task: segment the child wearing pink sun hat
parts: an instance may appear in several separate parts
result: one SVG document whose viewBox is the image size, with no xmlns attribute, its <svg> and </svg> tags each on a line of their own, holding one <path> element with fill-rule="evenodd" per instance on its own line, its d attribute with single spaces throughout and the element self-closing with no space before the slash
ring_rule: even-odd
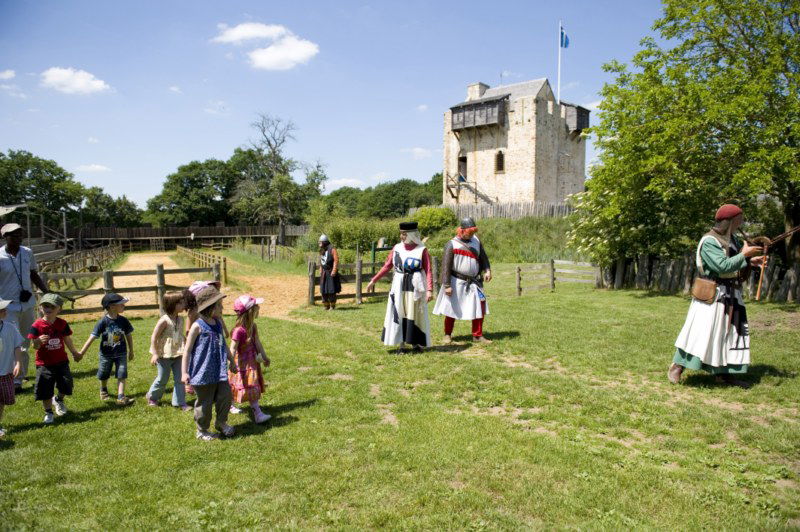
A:
<svg viewBox="0 0 800 532">
<path fill-rule="evenodd" d="M 259 400 L 265 388 L 260 361 L 266 366 L 270 364 L 260 340 L 257 326 L 255 321 L 258 316 L 260 305 L 265 301 L 261 298 L 255 298 L 248 294 L 237 297 L 234 303 L 234 310 L 237 315 L 236 324 L 231 334 L 231 348 L 238 371 L 234 372 L 229 371 L 229 381 L 233 395 L 233 401 L 237 403 L 249 402 L 255 423 L 264 423 L 272 417 L 260 410 Z M 235 412 L 239 409 L 231 409 Z"/>
</svg>

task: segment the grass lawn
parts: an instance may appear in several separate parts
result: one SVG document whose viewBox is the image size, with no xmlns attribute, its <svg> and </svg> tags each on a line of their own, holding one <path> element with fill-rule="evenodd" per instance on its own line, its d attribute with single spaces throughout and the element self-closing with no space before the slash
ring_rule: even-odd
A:
<svg viewBox="0 0 800 532">
<path fill-rule="evenodd" d="M 750 390 L 720 387 L 704 374 L 690 373 L 682 386 L 670 386 L 665 375 L 689 303 L 685 298 L 630 292 L 597 291 L 581 286 L 559 285 L 556 293 L 530 292 L 522 298 L 513 297 L 513 276 L 501 275 L 489 288 L 491 313 L 484 328 L 495 343 L 483 348 L 471 345 L 467 322 L 457 323 L 456 344 L 419 354 L 396 355 L 378 342 L 386 303 L 378 301 L 325 313 L 320 306 L 295 310 L 290 320 L 260 319 L 263 340 L 274 365 L 265 374 L 270 387 L 261 402 L 274 419 L 264 427 L 253 425 L 245 415 L 231 415 L 238 437 L 206 444 L 195 440 L 191 415 L 166 406 L 148 408 L 143 396 L 155 375 L 145 349 L 155 319 L 134 319 L 137 359 L 130 365 L 130 392 L 138 401 L 130 408 L 119 408 L 99 401 L 95 352 L 71 367 L 76 377 L 76 394 L 66 402 L 71 412 L 50 427 L 41 426 L 42 410 L 27 388 L 3 419 L 10 435 L 1 443 L 0 511 L 5 528 L 363 528 L 642 528 L 787 529 L 800 527 L 800 359 L 800 309 L 796 306 L 750 305 L 753 357 Z M 77 345 L 83 344 L 92 323 L 74 323 Z M 442 317 L 431 317 L 435 343 L 441 340 Z"/>
</svg>

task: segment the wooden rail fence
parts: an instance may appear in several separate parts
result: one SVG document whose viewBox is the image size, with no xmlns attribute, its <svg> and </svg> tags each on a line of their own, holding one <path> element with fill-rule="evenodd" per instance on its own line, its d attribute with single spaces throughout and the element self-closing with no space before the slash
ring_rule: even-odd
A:
<svg viewBox="0 0 800 532">
<path fill-rule="evenodd" d="M 228 284 L 227 263 L 227 258 L 223 256 L 188 248 L 181 246 L 176 247 L 178 254 L 189 259 L 196 265 L 206 268 L 213 268 L 215 265 L 220 268 L 223 283 Z"/>
<path fill-rule="evenodd" d="M 339 263 L 338 272 L 342 285 L 353 283 L 355 291 L 353 296 L 356 304 L 362 304 L 364 297 L 388 297 L 390 291 L 364 293 L 362 285 L 370 282 L 370 274 L 365 270 L 383 267 L 383 262 L 363 262 L 362 258 L 358 256 L 355 263 Z M 319 273 L 319 266 L 316 261 L 308 261 L 308 305 L 314 305 L 316 301 L 322 300 L 322 295 L 315 295 L 320 280 Z M 432 273 L 434 294 L 438 289 L 438 283 L 440 263 L 438 257 L 432 257 Z M 391 281 L 391 276 L 386 276 L 378 282 L 388 285 Z M 350 295 L 345 293 L 344 297 Z"/>
<path fill-rule="evenodd" d="M 600 274 L 600 268 L 590 263 L 551 259 L 548 263 L 539 263 L 517 266 L 515 270 L 516 280 L 516 290 L 517 296 L 521 296 L 524 288 L 531 289 L 549 288 L 551 291 L 555 291 L 557 282 L 577 283 L 597 285 Z M 547 284 L 540 284 L 523 287 L 523 278 L 541 282 L 546 280 Z"/>
<path fill-rule="evenodd" d="M 130 305 L 125 307 L 130 310 L 158 310 L 163 314 L 164 310 L 162 300 L 164 293 L 168 290 L 182 290 L 187 287 L 166 284 L 166 276 L 173 274 L 200 273 L 208 272 L 212 274 L 215 280 L 220 280 L 220 265 L 216 263 L 209 267 L 192 268 L 164 269 L 163 264 L 158 264 L 155 270 L 142 270 L 120 271 L 107 270 L 96 272 L 64 273 L 43 273 L 42 278 L 48 288 L 52 282 L 57 283 L 62 280 L 91 279 L 103 278 L 103 288 L 65 291 L 57 292 L 64 297 L 71 300 L 88 296 L 101 296 L 111 292 L 123 294 L 132 293 L 151 292 L 155 294 L 156 303 L 144 305 Z M 115 277 L 134 276 L 152 276 L 156 277 L 156 285 L 132 287 L 114 287 L 114 281 Z M 63 309 L 61 314 L 96 313 L 104 310 L 101 306 L 96 307 Z"/>
</svg>

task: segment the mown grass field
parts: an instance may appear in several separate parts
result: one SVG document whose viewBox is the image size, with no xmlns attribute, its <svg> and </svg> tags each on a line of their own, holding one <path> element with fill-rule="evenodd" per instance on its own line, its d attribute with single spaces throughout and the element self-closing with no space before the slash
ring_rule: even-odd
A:
<svg viewBox="0 0 800 532">
<path fill-rule="evenodd" d="M 486 332 L 495 342 L 487 347 L 472 346 L 467 322 L 458 322 L 455 345 L 400 356 L 379 344 L 385 305 L 382 300 L 325 313 L 320 307 L 297 309 L 288 320 L 260 319 L 265 346 L 274 363 L 265 375 L 270 385 L 261 403 L 274 418 L 265 426 L 254 426 L 246 415 L 231 415 L 238 437 L 206 444 L 195 440 L 191 415 L 169 407 L 148 408 L 143 397 L 155 375 L 145 351 L 154 319 L 133 319 L 138 358 L 130 365 L 130 392 L 138 401 L 130 408 L 119 408 L 99 401 L 95 352 L 72 367 L 77 379 L 69 415 L 44 428 L 40 403 L 33 403 L 30 385 L 4 418 L 9 435 L 1 444 L 0 506 L 3 528 L 57 529 L 232 528 L 454 528 L 487 529 L 550 528 L 788 529 L 800 527 L 800 359 L 800 312 L 797 306 L 750 305 L 753 357 L 750 391 L 719 386 L 704 374 L 690 373 L 683 386 L 670 386 L 665 375 L 689 303 L 685 298 L 559 285 L 556 293 L 531 292 L 521 298 L 513 297 L 513 276 L 502 274 L 488 290 L 491 297 Z M 78 346 L 85 340 L 92 323 L 73 323 Z M 435 343 L 440 343 L 442 319 L 432 316 Z"/>
</svg>

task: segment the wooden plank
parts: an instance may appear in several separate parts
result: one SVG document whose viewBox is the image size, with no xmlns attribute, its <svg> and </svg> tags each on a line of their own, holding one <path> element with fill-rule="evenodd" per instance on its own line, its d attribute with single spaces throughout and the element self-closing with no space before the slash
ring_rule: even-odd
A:
<svg viewBox="0 0 800 532">
<path fill-rule="evenodd" d="M 594 279 L 588 280 L 590 279 L 585 279 L 563 278 L 557 278 L 556 280 L 559 282 L 586 283 L 584 284 L 595 284 L 596 280 Z"/>
<path fill-rule="evenodd" d="M 141 270 L 119 271 L 113 271 L 112 273 L 113 277 L 136 276 L 151 275 L 156 276 L 156 270 L 154 269 L 152 270 Z"/>
<path fill-rule="evenodd" d="M 56 292 L 66 298 L 72 298 L 80 296 L 99 295 L 104 295 L 105 291 L 102 289 L 88 289 L 84 290 L 80 290 L 60 291 Z"/>
<path fill-rule="evenodd" d="M 62 280 L 81 279 L 100 278 L 104 276 L 102 271 L 97 272 L 69 273 L 48 273 L 49 279 L 52 280 Z"/>
<path fill-rule="evenodd" d="M 555 265 L 570 265 L 577 266 L 592 267 L 592 268 L 596 267 L 596 266 L 590 263 L 583 262 L 579 262 L 563 260 L 554 260 Z"/>
<path fill-rule="evenodd" d="M 102 307 L 88 307 L 90 308 L 72 309 L 61 309 L 60 315 L 103 312 L 106 310 Z M 126 310 L 158 310 L 158 305 L 150 304 L 148 305 L 126 305 Z"/>
<path fill-rule="evenodd" d="M 590 275 L 594 276 L 596 271 L 592 270 L 582 270 L 560 269 L 556 269 L 555 272 L 558 273 L 562 273 L 582 275 Z"/>
<path fill-rule="evenodd" d="M 212 273 L 213 269 L 211 268 L 203 268 L 197 267 L 195 268 L 187 268 L 167 269 L 163 270 L 165 275 L 174 274 L 197 273 Z"/>
</svg>

